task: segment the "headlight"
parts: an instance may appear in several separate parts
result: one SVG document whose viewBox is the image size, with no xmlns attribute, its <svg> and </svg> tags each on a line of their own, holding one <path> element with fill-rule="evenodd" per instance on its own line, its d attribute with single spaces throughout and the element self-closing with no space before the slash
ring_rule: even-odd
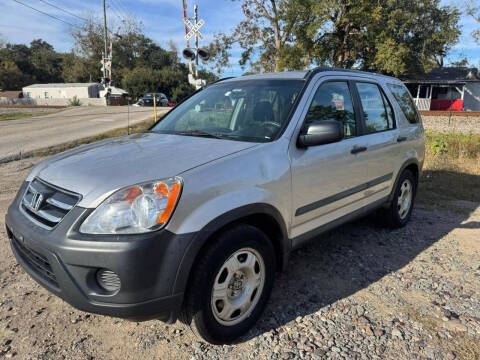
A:
<svg viewBox="0 0 480 360">
<path fill-rule="evenodd" d="M 153 231 L 158 229 L 167 223 L 173 212 L 180 196 L 182 185 L 182 180 L 176 177 L 161 181 L 150 182 L 131 186 L 118 191 L 113 194 L 101 204 L 95 210 L 83 223 L 80 228 L 80 232 L 94 234 L 120 234 L 143 233 Z"/>
</svg>

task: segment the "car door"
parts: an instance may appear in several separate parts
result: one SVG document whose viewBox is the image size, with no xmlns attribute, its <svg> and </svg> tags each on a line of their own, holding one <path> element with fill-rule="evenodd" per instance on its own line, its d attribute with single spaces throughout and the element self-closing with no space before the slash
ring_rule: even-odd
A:
<svg viewBox="0 0 480 360">
<path fill-rule="evenodd" d="M 357 91 L 364 132 L 363 137 L 363 143 L 366 148 L 363 157 L 366 164 L 369 186 L 365 194 L 368 198 L 370 203 L 381 199 L 389 194 L 394 180 L 394 171 L 401 155 L 398 146 L 399 135 L 395 120 L 394 113 L 391 103 L 381 85 L 377 82 L 370 80 L 355 81 L 355 91 Z"/>
<path fill-rule="evenodd" d="M 309 106 L 304 110 L 303 123 L 299 124 L 289 149 L 291 162 L 292 180 L 292 224 L 290 236 L 293 240 L 293 247 L 301 244 L 308 233 L 354 211 L 363 206 L 364 186 L 368 179 L 367 169 L 363 150 L 365 146 L 360 122 L 361 117 L 358 111 L 353 89 L 354 83 L 340 77 L 324 77 L 319 79 L 308 99 Z M 295 146 L 299 131 L 307 124 L 311 122 L 322 121 L 332 119 L 340 121 L 344 124 L 345 138 L 339 142 L 305 148 Z"/>
</svg>

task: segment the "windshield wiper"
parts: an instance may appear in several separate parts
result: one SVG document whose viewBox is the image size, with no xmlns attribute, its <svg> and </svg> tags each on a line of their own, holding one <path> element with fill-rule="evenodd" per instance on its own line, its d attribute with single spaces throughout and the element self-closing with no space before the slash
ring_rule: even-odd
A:
<svg viewBox="0 0 480 360">
<path fill-rule="evenodd" d="M 207 137 L 211 138 L 222 139 L 226 138 L 223 135 L 219 134 L 210 133 L 202 130 L 186 130 L 182 131 L 177 131 L 173 133 L 179 135 L 194 136 Z"/>
</svg>

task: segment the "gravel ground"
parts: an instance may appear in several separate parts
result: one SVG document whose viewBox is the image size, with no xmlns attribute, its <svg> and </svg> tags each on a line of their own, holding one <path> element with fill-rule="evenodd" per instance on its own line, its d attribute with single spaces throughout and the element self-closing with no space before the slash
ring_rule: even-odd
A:
<svg viewBox="0 0 480 360">
<path fill-rule="evenodd" d="M 23 178 L 38 159 L 32 158 L 0 165 L 0 357 L 20 359 L 329 359 L 480 359 L 480 204 L 462 201 L 455 204 L 455 208 L 462 207 L 462 211 L 452 212 L 435 211 L 428 208 L 417 208 L 409 225 L 403 229 L 392 231 L 376 226 L 374 215 L 342 227 L 305 248 L 293 253 L 287 270 L 278 277 L 269 305 L 256 327 L 235 345 L 214 346 L 200 342 L 181 324 L 167 325 L 157 321 L 139 323 L 88 314 L 76 310 L 35 283 L 16 263 L 11 253 L 4 228 L 4 214 Z"/>
<path fill-rule="evenodd" d="M 453 117 L 445 116 L 430 116 L 422 115 L 422 119 L 425 129 L 442 132 L 455 132 L 468 134 L 469 133 L 480 134 L 480 117 L 474 116 L 451 116 Z"/>
</svg>

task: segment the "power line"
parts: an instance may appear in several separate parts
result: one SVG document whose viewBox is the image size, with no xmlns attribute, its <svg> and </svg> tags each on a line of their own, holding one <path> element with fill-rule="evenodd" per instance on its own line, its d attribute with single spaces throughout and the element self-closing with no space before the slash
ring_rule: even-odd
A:
<svg viewBox="0 0 480 360">
<path fill-rule="evenodd" d="M 39 0 L 42 2 L 48 5 L 66 13 L 79 19 L 83 21 L 88 22 L 89 20 L 79 16 L 71 12 L 53 4 L 45 0 Z"/>
<path fill-rule="evenodd" d="M 18 3 L 33 10 L 38 12 L 42 14 L 69 25 L 74 27 L 81 28 L 77 25 L 75 25 L 67 21 L 61 19 L 55 16 L 40 10 L 35 8 L 20 1 L 16 0 L 11 0 Z"/>
<path fill-rule="evenodd" d="M 115 1 L 121 10 L 125 17 L 131 14 L 131 11 L 124 5 L 122 1 L 118 0 L 111 0 L 112 2 Z"/>
<path fill-rule="evenodd" d="M 124 19 L 125 21 L 125 17 L 123 14 L 123 19 L 121 12 L 118 7 L 113 8 L 114 3 L 112 2 L 111 1 L 109 7 L 110 9 L 112 14 L 117 17 L 120 21 L 120 23 L 123 23 Z"/>
</svg>

